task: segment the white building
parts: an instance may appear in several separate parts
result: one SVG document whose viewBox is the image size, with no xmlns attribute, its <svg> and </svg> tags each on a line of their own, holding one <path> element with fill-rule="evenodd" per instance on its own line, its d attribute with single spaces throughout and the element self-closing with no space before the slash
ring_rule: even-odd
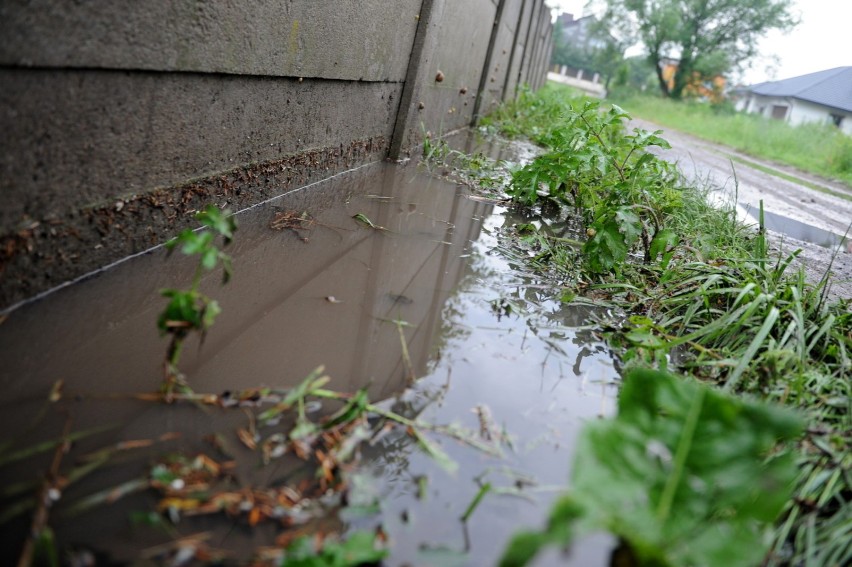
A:
<svg viewBox="0 0 852 567">
<path fill-rule="evenodd" d="M 783 80 L 760 83 L 747 89 L 744 95 L 737 103 L 737 109 L 790 123 L 796 125 L 808 122 L 832 123 L 848 135 L 852 135 L 852 65 L 822 71 Z"/>
</svg>

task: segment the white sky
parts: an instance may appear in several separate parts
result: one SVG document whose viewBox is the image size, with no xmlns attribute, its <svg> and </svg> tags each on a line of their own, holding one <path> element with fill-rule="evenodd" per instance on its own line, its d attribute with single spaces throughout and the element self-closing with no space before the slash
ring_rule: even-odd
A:
<svg viewBox="0 0 852 567">
<path fill-rule="evenodd" d="M 760 43 L 760 55 L 753 60 L 751 68 L 744 71 L 743 83 L 751 84 L 769 80 L 783 79 L 836 67 L 852 65 L 852 0 L 794 0 L 792 12 L 800 14 L 801 23 L 789 33 L 771 32 Z M 548 4 L 573 14 L 577 17 L 583 15 L 586 0 L 547 0 Z"/>
</svg>

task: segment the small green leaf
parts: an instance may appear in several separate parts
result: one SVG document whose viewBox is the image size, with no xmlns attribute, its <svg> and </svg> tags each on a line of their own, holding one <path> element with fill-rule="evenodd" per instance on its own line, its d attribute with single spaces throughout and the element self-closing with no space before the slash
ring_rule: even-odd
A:
<svg viewBox="0 0 852 567">
<path fill-rule="evenodd" d="M 437 444 L 430 440 L 415 428 L 410 428 L 409 430 L 417 441 L 420 448 L 445 470 L 450 473 L 454 473 L 458 468 L 458 464 L 443 451 Z"/>
<path fill-rule="evenodd" d="M 651 261 L 655 261 L 660 254 L 665 254 L 668 248 L 676 246 L 680 240 L 677 235 L 672 229 L 660 229 L 655 235 L 650 244 L 649 250 Z"/>
<path fill-rule="evenodd" d="M 352 218 L 372 228 L 378 228 L 367 216 L 362 213 L 356 213 Z"/>
<path fill-rule="evenodd" d="M 641 234 L 643 226 L 640 218 L 633 210 L 628 207 L 622 207 L 616 210 L 614 217 L 620 231 L 624 236 L 624 243 L 628 248 L 636 242 Z"/>
<path fill-rule="evenodd" d="M 186 231 L 178 238 L 182 240 L 183 244 L 182 252 L 186 255 L 202 254 L 209 250 L 213 244 L 214 235 L 212 233 L 203 231 L 201 232 L 188 232 Z"/>
<path fill-rule="evenodd" d="M 218 261 L 219 253 L 217 249 L 211 247 L 203 251 L 201 258 L 201 263 L 204 268 L 208 270 L 211 270 L 215 268 Z"/>
<path fill-rule="evenodd" d="M 281 567 L 356 567 L 362 565 L 376 564 L 387 556 L 387 551 L 377 544 L 377 538 L 375 534 L 367 531 L 359 531 L 353 533 L 343 542 L 330 538 L 326 538 L 318 550 L 314 545 L 314 538 L 307 536 L 303 536 L 294 540 L 286 550 Z"/>
<path fill-rule="evenodd" d="M 583 248 L 584 253 L 589 264 L 591 271 L 598 273 L 608 272 L 627 258 L 628 249 L 624 241 L 624 237 L 615 221 L 609 221 L 602 226 L 598 227 L 593 237 L 587 241 Z"/>
<path fill-rule="evenodd" d="M 221 312 L 221 308 L 216 300 L 211 300 L 207 302 L 203 311 L 202 326 L 203 329 L 209 329 L 213 324 L 215 319 Z"/>
<path fill-rule="evenodd" d="M 219 210 L 215 205 L 210 205 L 203 211 L 196 214 L 196 219 L 204 226 L 210 228 L 218 234 L 224 237 L 226 246 L 232 240 L 236 227 L 236 221 L 234 215 L 227 210 Z"/>
</svg>

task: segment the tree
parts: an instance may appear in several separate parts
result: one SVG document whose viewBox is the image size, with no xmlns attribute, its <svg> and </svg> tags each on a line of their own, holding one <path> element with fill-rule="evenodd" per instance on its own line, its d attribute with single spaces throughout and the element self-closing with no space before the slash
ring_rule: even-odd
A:
<svg viewBox="0 0 852 567">
<path fill-rule="evenodd" d="M 632 44 L 641 42 L 646 50 L 649 61 L 655 69 L 660 88 L 664 96 L 676 99 L 682 98 L 685 88 L 697 77 L 709 77 L 726 72 L 756 55 L 758 40 L 771 29 L 788 30 L 798 23 L 791 11 L 791 0 L 599 0 L 598 5 L 603 4 L 602 24 Z M 664 75 L 665 59 L 679 60 L 671 83 Z"/>
<path fill-rule="evenodd" d="M 596 21 L 589 29 L 588 35 L 583 42 L 575 42 L 568 38 L 559 25 L 554 26 L 553 33 L 554 48 L 551 59 L 551 63 L 598 73 L 604 78 L 605 88 L 609 89 L 609 84 L 622 65 L 625 47 L 607 32 L 606 28 Z"/>
</svg>

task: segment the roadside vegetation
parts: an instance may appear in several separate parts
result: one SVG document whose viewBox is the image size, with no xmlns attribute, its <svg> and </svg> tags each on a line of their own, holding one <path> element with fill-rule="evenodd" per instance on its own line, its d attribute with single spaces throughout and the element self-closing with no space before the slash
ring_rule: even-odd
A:
<svg viewBox="0 0 852 567">
<path fill-rule="evenodd" d="M 635 116 L 694 135 L 701 138 L 728 146 L 746 154 L 793 166 L 808 172 L 842 181 L 852 188 L 852 137 L 847 136 L 834 126 L 815 124 L 792 126 L 786 123 L 734 111 L 730 103 L 710 104 L 694 101 L 677 102 L 652 96 L 629 96 L 617 98 L 619 104 L 629 109 Z"/>
<path fill-rule="evenodd" d="M 503 558 L 506 565 L 523 564 L 544 545 L 569 542 L 576 527 L 605 528 L 620 536 L 633 565 L 845 565 L 852 561 L 852 429 L 850 421 L 850 372 L 852 368 L 852 315 L 847 302 L 828 302 L 829 274 L 811 283 L 793 266 L 795 255 L 771 258 L 764 231 L 743 228 L 731 207 L 713 208 L 706 198 L 707 188 L 690 187 L 666 164 L 641 151 L 651 145 L 666 146 L 660 132 L 624 131 L 625 110 L 570 97 L 565 89 L 549 87 L 536 94 L 526 93 L 487 119 L 484 127 L 508 136 L 525 136 L 544 147 L 542 155 L 513 172 L 507 191 L 514 206 L 542 219 L 558 215 L 575 220 L 575 233 L 554 236 L 529 224 L 520 225 L 504 246 L 507 253 L 524 248 L 530 267 L 544 273 L 575 273 L 574 282 L 559 278 L 564 302 L 591 301 L 608 308 L 612 315 L 593 322 L 620 359 L 626 382 L 615 422 L 635 420 L 631 432 L 604 433 L 600 424 L 589 427 L 575 462 L 576 491 L 555 507 L 548 527 L 518 535 Z M 739 423 L 728 438 L 724 427 L 708 425 L 713 416 L 699 401 L 718 394 L 733 404 L 761 402 L 760 408 L 786 408 L 805 420 L 803 432 L 797 434 L 793 419 L 775 421 L 767 416 Z M 783 452 L 773 448 L 775 441 L 794 437 L 795 489 L 776 510 L 759 504 L 766 495 L 734 500 L 761 485 L 770 494 L 784 494 L 784 483 L 766 482 Z M 670 388 L 665 374 L 637 376 L 646 383 L 643 394 L 628 386 L 642 369 L 671 373 L 702 385 L 690 393 L 661 395 L 654 388 Z M 687 543 L 711 532 L 746 562 L 735 561 L 720 548 Z M 581 479 L 611 477 L 606 494 L 595 494 Z M 684 507 L 703 520 L 695 524 L 674 519 L 671 507 Z M 769 540 L 761 539 L 760 521 L 775 523 Z M 632 489 L 644 494 L 651 512 L 644 514 Z M 651 473 L 655 457 L 662 462 L 664 480 Z M 688 450 L 695 439 L 703 439 L 698 457 Z M 663 409 L 660 415 L 638 408 L 648 404 Z M 655 427 L 680 432 L 668 440 Z M 711 461 L 722 467 L 714 473 L 701 469 Z M 660 424 L 673 416 L 683 420 L 678 426 Z M 633 486 L 619 498 L 617 482 Z M 753 449 L 750 455 L 733 453 L 745 444 Z M 640 489 L 631 484 L 631 469 L 638 473 Z M 758 523 L 740 523 L 737 514 L 745 514 Z M 742 409 L 730 409 L 728 415 L 744 415 Z M 752 534 L 744 539 L 730 538 L 732 534 Z M 771 440 L 765 446 L 749 439 Z M 680 400 L 679 410 L 667 405 Z M 774 421 L 779 428 L 763 430 Z"/>
</svg>

